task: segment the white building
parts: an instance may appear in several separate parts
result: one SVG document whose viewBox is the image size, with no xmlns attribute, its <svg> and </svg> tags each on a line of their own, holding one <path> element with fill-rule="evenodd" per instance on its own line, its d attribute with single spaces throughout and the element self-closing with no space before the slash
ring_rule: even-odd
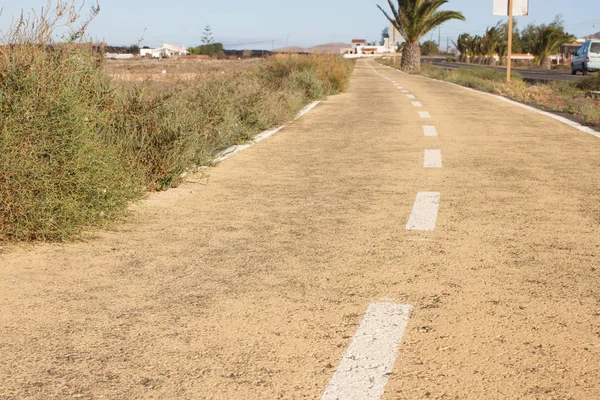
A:
<svg viewBox="0 0 600 400">
<path fill-rule="evenodd" d="M 140 49 L 140 56 L 148 58 L 168 58 L 174 56 L 180 56 L 189 54 L 185 47 L 181 47 L 168 44 L 165 44 L 161 47 L 153 49 L 145 48 Z"/>
<path fill-rule="evenodd" d="M 397 52 L 397 46 L 395 46 L 391 43 L 389 38 L 384 38 L 384 44 L 381 46 L 368 45 L 366 40 L 360 39 L 356 39 L 352 40 L 351 48 L 343 48 L 339 51 L 346 58 L 354 58 L 374 56 L 378 56 L 386 54 L 392 54 Z"/>
</svg>

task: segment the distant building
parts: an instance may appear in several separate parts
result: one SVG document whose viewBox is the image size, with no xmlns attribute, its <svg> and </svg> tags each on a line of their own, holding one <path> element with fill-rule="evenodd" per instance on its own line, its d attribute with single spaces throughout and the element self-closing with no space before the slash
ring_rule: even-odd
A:
<svg viewBox="0 0 600 400">
<path fill-rule="evenodd" d="M 149 48 L 144 48 L 140 49 L 140 56 L 148 58 L 169 58 L 175 56 L 179 56 L 188 55 L 189 53 L 186 48 L 168 44 L 165 44 L 161 47 L 153 49 Z"/>
<path fill-rule="evenodd" d="M 395 46 L 391 43 L 389 38 L 385 38 L 383 46 L 368 45 L 366 40 L 360 39 L 353 39 L 351 43 L 352 43 L 350 48 L 342 48 L 339 53 L 343 54 L 347 58 L 353 58 L 373 56 L 394 53 L 396 53 L 397 46 Z"/>
<path fill-rule="evenodd" d="M 127 59 L 133 59 L 135 55 L 131 54 L 127 54 L 111 53 L 105 53 L 104 56 L 104 58 L 109 59 L 114 59 L 118 60 Z"/>
</svg>

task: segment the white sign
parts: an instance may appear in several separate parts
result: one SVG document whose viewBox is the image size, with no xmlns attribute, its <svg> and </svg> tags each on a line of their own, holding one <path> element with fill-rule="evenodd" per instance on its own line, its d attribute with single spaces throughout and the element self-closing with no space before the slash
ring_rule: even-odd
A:
<svg viewBox="0 0 600 400">
<path fill-rule="evenodd" d="M 529 0 L 512 0 L 513 6 L 513 16 L 527 16 L 529 9 Z M 498 16 L 509 16 L 508 0 L 494 0 L 493 11 L 493 15 Z"/>
</svg>

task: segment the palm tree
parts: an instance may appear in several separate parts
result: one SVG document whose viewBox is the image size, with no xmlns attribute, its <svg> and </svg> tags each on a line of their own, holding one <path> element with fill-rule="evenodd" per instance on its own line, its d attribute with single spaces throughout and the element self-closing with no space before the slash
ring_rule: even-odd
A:
<svg viewBox="0 0 600 400">
<path fill-rule="evenodd" d="M 497 23 L 496 27 L 499 33 L 499 39 L 495 47 L 495 51 L 498 55 L 500 63 L 503 64 L 503 60 L 507 60 L 508 56 L 508 23 Z"/>
<path fill-rule="evenodd" d="M 420 51 L 419 40 L 430 31 L 436 27 L 449 20 L 456 19 L 464 21 L 466 19 L 461 12 L 451 11 L 437 11 L 437 9 L 449 1 L 447 0 L 397 0 L 398 6 L 394 6 L 391 0 L 387 0 L 393 16 L 390 16 L 379 4 L 378 7 L 403 37 L 406 41 L 402 55 L 401 63 L 401 67 L 406 70 L 420 70 Z"/>
<path fill-rule="evenodd" d="M 468 45 L 468 50 L 471 55 L 471 63 L 481 63 L 481 58 L 484 54 L 483 49 L 483 38 L 478 35 L 474 35 Z"/>
<path fill-rule="evenodd" d="M 472 58 L 472 55 L 469 50 L 471 43 L 473 39 L 470 34 L 464 33 L 459 36 L 456 42 L 452 42 L 460 54 L 459 60 L 462 62 L 470 62 L 470 58 Z"/>
<path fill-rule="evenodd" d="M 561 45 L 575 40 L 574 36 L 564 32 L 563 27 L 554 23 L 548 25 L 544 24 L 536 27 L 530 43 L 532 51 L 534 54 L 541 67 L 547 69 L 551 69 L 551 62 L 550 55 L 556 53 L 559 49 Z"/>
</svg>

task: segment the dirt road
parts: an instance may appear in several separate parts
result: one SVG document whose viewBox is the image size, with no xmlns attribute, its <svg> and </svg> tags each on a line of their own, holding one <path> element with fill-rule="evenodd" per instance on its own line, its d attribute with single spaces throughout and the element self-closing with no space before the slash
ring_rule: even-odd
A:
<svg viewBox="0 0 600 400">
<path fill-rule="evenodd" d="M 484 95 L 418 77 L 403 75 L 369 61 L 360 61 L 347 94 L 333 97 L 277 134 L 219 164 L 204 177 L 195 177 L 174 190 L 152 195 L 128 223 L 87 243 L 39 246 L 34 249 L 7 249 L 0 257 L 0 399 L 317 399 L 323 394 L 354 337 L 370 304 L 403 304 L 413 306 L 385 389 L 384 399 L 597 399 L 600 385 L 600 140 L 549 118 Z M 439 209 L 422 208 L 435 230 L 419 230 L 419 214 L 411 231 L 406 227 L 418 193 L 439 193 Z M 432 168 L 424 168 L 424 150 L 441 150 L 430 160 Z M 438 136 L 425 136 L 423 126 L 433 126 Z"/>
</svg>

